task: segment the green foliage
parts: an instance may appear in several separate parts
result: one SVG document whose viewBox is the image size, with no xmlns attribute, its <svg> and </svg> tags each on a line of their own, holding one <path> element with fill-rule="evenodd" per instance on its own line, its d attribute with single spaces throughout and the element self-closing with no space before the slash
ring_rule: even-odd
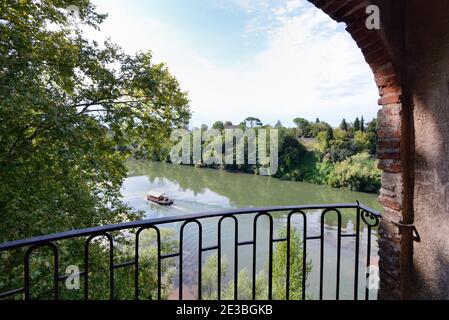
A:
<svg viewBox="0 0 449 320">
<path fill-rule="evenodd" d="M 224 128 L 228 128 L 233 127 L 233 123 L 231 121 L 227 121 L 225 122 L 224 123 Z"/>
<path fill-rule="evenodd" d="M 366 133 L 367 132 L 369 138 L 370 144 L 369 148 L 371 155 L 376 155 L 377 151 L 377 147 L 378 139 L 377 135 L 378 125 L 377 119 L 373 119 L 372 121 L 368 123 L 367 129 Z"/>
<path fill-rule="evenodd" d="M 89 248 L 89 298 L 98 300 L 109 299 L 109 243 L 106 238 L 100 236 L 91 241 Z M 147 229 L 140 234 L 139 257 L 139 298 L 144 299 L 157 299 L 157 249 L 156 232 Z M 33 299 L 45 300 L 53 298 L 53 254 L 47 247 L 33 252 L 30 261 L 30 277 L 33 284 L 30 292 Z M 24 251 L 20 249 L 10 253 L 2 253 L 2 261 L 0 283 L 0 290 L 3 291 L 23 286 L 23 267 Z M 76 266 L 80 271 L 84 270 L 84 239 L 73 239 L 60 241 L 58 248 L 60 257 L 59 268 L 59 274 L 66 274 L 68 266 Z M 135 298 L 134 285 L 134 270 L 132 266 L 114 270 L 114 299 L 131 300 Z M 129 233 L 115 232 L 111 233 L 114 239 L 114 259 L 115 263 L 134 261 L 134 245 L 135 233 L 131 229 Z M 175 260 L 165 260 L 160 267 L 163 276 L 161 280 L 162 285 L 161 298 L 166 299 L 173 288 L 171 286 L 175 269 Z M 176 252 L 179 243 L 174 239 L 175 231 L 171 229 L 160 229 L 161 235 L 161 250 L 165 253 L 171 253 Z M 60 300 L 79 300 L 84 298 L 84 277 L 80 276 L 79 289 L 71 290 L 66 287 L 63 281 L 60 286 Z M 22 299 L 19 294 L 13 299 Z"/>
<path fill-rule="evenodd" d="M 87 25 L 98 29 L 106 15 L 95 13 L 95 8 L 88 0 L 33 1 L 25 0 L 2 3 L 0 11 L 0 76 L 0 219 L 0 242 L 73 229 L 134 220 L 141 217 L 141 213 L 131 211 L 121 200 L 120 188 L 127 173 L 126 162 L 132 151 L 142 155 L 162 152 L 165 147 L 163 143 L 173 128 L 184 127 L 190 118 L 189 103 L 186 92 L 181 90 L 178 82 L 169 72 L 165 64 L 153 64 L 151 52 L 140 52 L 134 55 L 128 55 L 110 41 L 100 44 L 86 39 L 82 34 Z M 0 286 L 11 288 L 20 287 L 21 264 L 23 264 L 23 250 L 18 250 L 3 257 L 0 269 Z M 59 248 L 62 261 L 69 261 L 82 267 L 82 241 L 62 244 Z M 107 258 L 107 252 L 101 242 L 92 243 L 91 261 L 104 275 Z M 93 275 L 90 285 L 102 287 L 97 294 L 107 294 L 107 288 Z M 71 5 L 77 6 L 80 11 L 79 17 L 70 17 L 64 9 Z M 49 274 L 33 267 L 32 279 L 38 280 Z M 40 267 L 46 260 L 37 252 L 33 264 Z M 129 240 L 123 235 L 117 235 L 118 246 Z M 45 291 L 32 293 L 38 297 L 45 296 Z M 117 258 L 126 253 L 117 253 Z M 69 23 L 74 18 L 77 23 Z M 74 293 L 63 293 L 70 296 Z"/>
<path fill-rule="evenodd" d="M 238 272 L 238 281 L 237 300 L 252 300 L 252 278 L 249 273 L 248 269 L 244 268 Z M 262 271 L 260 271 L 256 276 L 256 300 L 267 300 L 267 280 Z M 230 282 L 228 286 L 224 289 L 222 300 L 234 300 L 234 282 Z"/>
<path fill-rule="evenodd" d="M 358 149 L 361 150 L 370 150 L 371 142 L 369 134 L 361 131 L 357 131 L 359 132 L 355 132 L 354 137 L 354 142 Z"/>
<path fill-rule="evenodd" d="M 302 290 L 303 268 L 305 268 L 306 280 L 312 269 L 312 265 L 310 261 L 306 261 L 306 266 L 303 266 L 303 255 L 304 253 L 301 239 L 299 233 L 292 229 L 290 243 L 290 300 L 302 300 Z M 273 253 L 272 279 L 273 297 L 276 300 L 285 300 L 287 253 L 287 242 L 281 242 L 276 247 Z M 203 268 L 202 279 L 202 298 L 206 300 L 216 300 L 218 296 L 217 291 L 217 282 L 218 277 L 217 268 L 218 260 L 217 255 L 211 255 L 207 259 Z M 252 300 L 252 277 L 246 268 L 239 270 L 238 277 L 238 300 Z M 268 295 L 268 264 L 256 276 L 256 300 L 262 300 L 267 299 Z M 222 284 L 222 299 L 227 300 L 234 300 L 234 279 L 227 284 Z M 222 258 L 222 279 L 225 278 L 228 266 L 226 258 Z M 282 229 L 279 233 L 280 238 L 287 238 L 287 229 Z"/>
<path fill-rule="evenodd" d="M 224 123 L 221 121 L 217 121 L 212 125 L 212 129 L 216 129 L 221 131 L 224 130 Z"/>
<path fill-rule="evenodd" d="M 297 138 L 283 131 L 279 138 L 279 161 L 278 176 L 294 180 L 299 180 L 303 178 L 303 174 L 298 170 L 304 156 L 307 151 L 303 145 L 299 142 Z"/>
<path fill-rule="evenodd" d="M 333 134 L 334 134 L 334 138 L 335 142 L 344 141 L 350 140 L 349 139 L 349 135 L 348 131 L 342 130 L 344 129 L 336 128 L 338 129 L 334 129 Z"/>
<path fill-rule="evenodd" d="M 323 153 L 325 153 L 328 148 L 327 137 L 327 136 L 325 131 L 321 131 L 316 134 L 316 139 L 318 142 L 318 150 Z"/>
<path fill-rule="evenodd" d="M 290 300 L 302 300 L 303 278 L 303 271 L 305 268 L 306 280 L 308 274 L 311 272 L 312 268 L 311 262 L 306 260 L 306 264 L 304 267 L 303 263 L 304 253 L 301 239 L 299 234 L 293 229 L 290 230 L 290 263 L 289 267 L 290 271 Z M 287 277 L 286 273 L 287 263 L 287 242 L 279 242 L 273 255 L 273 298 L 276 300 L 286 300 L 286 283 Z M 287 238 L 288 230 L 284 229 L 279 232 L 279 238 Z"/>
<path fill-rule="evenodd" d="M 157 279 L 158 253 L 156 233 L 152 230 L 142 231 L 140 236 L 139 247 L 139 298 L 145 300 L 157 300 L 158 277 Z M 172 281 L 176 273 L 176 263 L 171 259 L 161 262 L 161 271 L 162 275 L 161 284 L 162 288 L 161 293 L 161 299 L 167 299 L 172 290 Z M 160 229 L 161 239 L 161 252 L 168 253 L 172 253 L 177 251 L 179 245 L 177 239 L 175 241 L 176 231 L 171 229 Z M 133 299 L 134 289 L 129 282 L 125 283 L 118 281 L 118 289 L 121 289 L 121 297 L 118 299 Z M 129 262 L 134 256 L 134 246 L 128 245 L 122 254 Z"/>
<path fill-rule="evenodd" d="M 364 152 L 375 155 L 377 140 L 377 119 L 369 123 L 365 131 L 353 131 L 343 118 L 341 128 L 333 129 L 330 125 L 324 122 L 310 122 L 302 118 L 297 118 L 293 120 L 297 127 L 293 128 L 284 127 L 279 121 L 275 127 L 279 133 L 279 157 L 278 170 L 275 176 L 280 179 L 325 184 L 330 184 L 336 187 L 347 187 L 357 191 L 377 192 L 380 185 L 380 179 L 377 168 L 368 160 L 369 165 L 365 170 L 372 174 L 371 181 L 349 183 L 344 181 L 340 172 L 334 172 L 337 168 L 341 170 L 346 164 L 348 159 Z M 228 164 L 221 166 L 211 165 L 209 167 L 241 172 L 258 173 L 261 164 L 255 165 L 241 164 L 243 165 Z M 302 132 L 310 132 L 311 138 L 304 137 Z M 245 145 L 245 158 L 247 158 L 247 145 Z M 270 128 L 268 125 L 260 128 Z M 302 138 L 298 139 L 298 133 Z"/>
<path fill-rule="evenodd" d="M 325 122 L 318 122 L 312 125 L 312 136 L 314 137 L 318 137 L 318 134 L 321 132 L 326 132 L 329 128 L 332 129 L 332 128 L 330 125 Z"/>
<path fill-rule="evenodd" d="M 313 128 L 311 123 L 307 120 L 303 118 L 297 118 L 293 120 L 293 121 L 298 128 L 299 134 L 297 134 L 301 137 L 312 137 L 313 134 L 312 129 Z"/>
<path fill-rule="evenodd" d="M 279 120 L 278 120 L 275 125 L 275 128 L 278 129 L 284 128 L 284 126 L 283 126 L 281 121 Z"/>
<path fill-rule="evenodd" d="M 325 144 L 326 148 L 332 147 L 330 146 L 332 145 L 334 138 L 333 129 L 330 127 L 328 127 L 325 132 Z"/>
<path fill-rule="evenodd" d="M 354 132 L 360 131 L 361 129 L 361 124 L 359 118 L 357 117 L 354 122 L 353 126 Z"/>
<path fill-rule="evenodd" d="M 208 257 L 203 267 L 201 289 L 202 287 L 202 300 L 217 300 L 218 298 L 218 256 L 219 255 L 215 254 Z M 228 262 L 226 256 L 221 258 L 221 266 L 222 274 L 226 273 L 228 266 Z"/>
<path fill-rule="evenodd" d="M 348 125 L 345 119 L 343 119 L 339 127 L 340 129 L 344 131 L 348 131 Z"/>
<path fill-rule="evenodd" d="M 259 127 L 263 125 L 260 119 L 253 117 L 247 117 L 244 121 L 245 125 L 250 128 Z"/>
<path fill-rule="evenodd" d="M 86 24 L 98 28 L 105 16 L 96 13 L 92 4 L 86 0 L 63 1 L 14 1 L 1 7 L 0 42 L 0 76 L 2 83 L 0 90 L 0 216 L 2 220 L 0 227 L 0 241 L 4 241 L 70 229 L 116 222 L 136 218 L 137 214 L 120 215 L 129 209 L 120 201 L 120 188 L 126 173 L 125 160 L 131 155 L 127 147 L 132 143 L 139 147 L 142 153 L 163 148 L 159 142 L 166 138 L 172 128 L 186 125 L 190 115 L 187 94 L 181 90 L 177 81 L 163 64 L 153 64 L 150 52 L 127 55 L 109 41 L 101 45 L 82 37 Z M 68 24 L 68 16 L 62 9 L 74 4 L 81 10 L 77 24 Z M 19 220 L 22 227 L 16 227 Z"/>
<path fill-rule="evenodd" d="M 329 153 L 333 162 L 336 163 L 340 162 L 356 154 L 359 150 L 354 141 L 350 140 L 336 140 L 333 144 L 329 150 Z"/>
<path fill-rule="evenodd" d="M 369 192 L 376 192 L 380 187 L 380 180 L 381 172 L 377 167 L 377 161 L 373 160 L 367 152 L 364 152 L 353 156 L 348 159 L 336 164 L 334 170 L 330 173 L 329 180 L 329 184 L 335 187 L 345 187 L 354 190 Z"/>
<path fill-rule="evenodd" d="M 331 161 L 325 160 L 321 161 L 316 161 L 315 163 L 315 167 L 313 172 L 314 174 L 309 178 L 306 181 L 313 183 L 322 184 L 328 184 L 328 178 L 334 168 L 334 164 Z"/>
<path fill-rule="evenodd" d="M 331 175 L 338 164 L 362 152 L 368 152 L 374 156 L 376 151 L 377 137 L 377 119 L 370 122 L 364 132 L 360 131 L 354 132 L 347 122 L 343 119 L 341 128 L 334 129 L 328 124 L 324 122 L 311 122 L 302 118 L 293 119 L 297 127 L 293 128 L 284 127 L 279 120 L 275 127 L 279 134 L 278 172 L 274 176 L 283 180 L 302 181 L 323 184 L 329 184 Z M 245 164 L 208 165 L 207 167 L 226 170 L 234 172 L 258 173 L 260 168 L 263 164 Z M 357 191 L 377 192 L 380 184 L 380 178 L 376 175 L 377 169 L 373 173 L 374 182 L 367 186 L 363 184 L 354 184 L 349 187 Z M 332 186 L 350 186 L 339 180 L 336 174 L 332 175 Z M 168 151 L 172 143 L 166 142 L 167 153 L 157 155 L 156 159 L 168 159 Z M 271 129 L 269 125 L 255 128 L 256 131 L 260 129 Z M 222 122 L 218 121 L 213 125 L 217 128 L 221 127 Z M 247 159 L 248 147 L 245 143 L 245 159 Z M 247 125 L 243 123 L 243 130 L 247 129 Z M 236 151 L 234 146 L 234 159 Z"/>
</svg>

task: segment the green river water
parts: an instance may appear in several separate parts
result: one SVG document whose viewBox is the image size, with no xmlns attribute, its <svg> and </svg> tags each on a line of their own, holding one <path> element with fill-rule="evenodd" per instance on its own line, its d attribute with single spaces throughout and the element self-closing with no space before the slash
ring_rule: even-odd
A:
<svg viewBox="0 0 449 320">
<path fill-rule="evenodd" d="M 129 165 L 129 175 L 124 184 L 122 192 L 125 200 L 133 209 L 144 210 L 146 218 L 182 215 L 191 213 L 212 212 L 227 209 L 289 205 L 344 203 L 352 203 L 356 201 L 377 210 L 381 210 L 376 195 L 363 193 L 300 182 L 283 181 L 274 178 L 238 173 L 232 173 L 211 169 L 197 168 L 189 166 L 177 166 L 170 164 L 146 161 L 131 161 Z M 326 216 L 325 234 L 324 285 L 324 297 L 331 299 L 335 297 L 336 233 L 337 217 L 334 213 Z M 185 258 L 184 268 L 185 272 L 184 283 L 189 292 L 184 294 L 185 297 L 195 297 L 197 256 L 198 234 L 196 225 L 186 227 L 184 242 L 184 250 L 190 258 Z M 343 238 L 341 252 L 341 298 L 352 299 L 354 287 L 355 243 L 354 238 Z M 319 240 L 308 240 L 307 258 L 312 262 L 312 270 L 307 280 L 307 295 L 311 298 L 318 297 L 319 279 Z M 232 280 L 234 228 L 231 220 L 223 223 L 223 234 L 222 238 L 223 252 L 229 263 L 228 271 L 223 283 Z M 261 270 L 266 265 L 268 248 L 268 219 L 261 218 L 258 223 L 257 269 Z M 364 298 L 367 229 L 362 227 L 360 252 L 359 297 Z M 203 247 L 217 245 L 217 219 L 208 219 L 203 221 Z M 239 220 L 239 242 L 252 240 L 253 216 L 241 216 Z M 252 271 L 252 246 L 240 246 L 239 251 L 239 269 L 245 268 Z M 147 201 L 145 195 L 150 192 L 167 194 L 174 202 L 174 206 L 164 207 Z M 354 233 L 355 210 L 342 210 L 342 233 Z M 308 213 L 308 236 L 318 236 L 320 232 L 320 211 Z M 280 213 L 273 216 L 275 233 L 286 225 L 286 213 Z M 377 264 L 377 231 L 373 230 L 372 264 Z M 302 231 L 302 220 L 299 216 L 293 223 L 297 230 Z M 203 253 L 204 261 L 210 253 Z M 370 296 L 375 299 L 375 289 Z M 180 229 L 178 224 L 170 227 Z M 173 287 L 177 287 L 177 277 Z"/>
</svg>

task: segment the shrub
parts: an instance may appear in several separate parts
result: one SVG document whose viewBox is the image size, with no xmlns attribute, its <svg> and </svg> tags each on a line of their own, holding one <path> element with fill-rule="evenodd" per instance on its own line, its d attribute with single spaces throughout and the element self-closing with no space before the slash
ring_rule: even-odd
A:
<svg viewBox="0 0 449 320">
<path fill-rule="evenodd" d="M 329 184 L 335 187 L 343 187 L 350 188 L 351 190 L 367 192 L 377 192 L 380 187 L 381 172 L 377 167 L 377 161 L 372 159 L 366 151 L 355 155 L 342 162 L 336 164 L 333 171 L 329 174 Z"/>
</svg>

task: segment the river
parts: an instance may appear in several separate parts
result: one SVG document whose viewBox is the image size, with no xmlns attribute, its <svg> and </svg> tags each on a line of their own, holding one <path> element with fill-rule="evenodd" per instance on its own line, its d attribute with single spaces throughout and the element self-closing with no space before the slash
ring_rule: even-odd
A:
<svg viewBox="0 0 449 320">
<path fill-rule="evenodd" d="M 129 166 L 129 177 L 125 180 L 122 190 L 123 198 L 132 208 L 144 211 L 146 218 L 164 217 L 228 209 L 285 205 L 344 203 L 351 203 L 358 201 L 373 209 L 380 210 L 381 208 L 376 195 L 363 193 L 300 182 L 284 181 L 273 178 L 240 173 L 231 173 L 218 170 L 175 165 L 164 163 L 145 161 L 130 161 Z M 336 227 L 336 215 L 330 214 L 326 219 L 325 253 L 324 298 L 332 299 L 335 295 Z M 354 257 L 354 238 L 343 238 L 341 258 L 341 299 L 353 299 Z M 318 297 L 319 269 L 319 241 L 308 240 L 308 258 L 312 264 L 312 270 L 307 280 L 307 297 L 312 298 Z M 224 280 L 232 278 L 233 255 L 231 246 L 234 236 L 232 222 L 224 222 L 223 241 L 224 245 L 223 252 L 229 262 L 228 276 Z M 203 247 L 216 245 L 217 222 L 210 220 L 203 222 Z M 366 239 L 367 230 L 363 228 L 361 241 L 359 297 L 363 297 L 365 283 L 364 283 Z M 174 206 L 164 207 L 148 202 L 145 198 L 147 192 L 164 193 L 174 200 Z M 252 239 L 252 217 L 239 217 L 239 241 L 248 241 Z M 194 252 L 198 241 L 196 227 L 192 225 L 186 228 L 185 243 L 185 251 Z M 250 246 L 241 246 L 239 250 L 239 268 L 251 269 L 252 259 Z M 319 236 L 320 212 L 311 212 L 309 216 L 308 229 L 308 236 Z M 354 228 L 354 210 L 342 212 L 342 233 L 352 233 Z M 257 269 L 261 271 L 266 264 L 268 246 L 258 245 Z M 186 269 L 186 286 L 193 288 L 195 280 L 195 264 L 192 260 Z M 275 235 L 278 230 L 285 227 L 285 214 L 276 214 L 274 218 Z M 262 238 L 268 234 L 269 222 L 262 219 L 258 224 L 258 233 Z M 377 262 L 377 244 L 374 240 L 372 252 L 372 261 Z M 301 219 L 292 223 L 301 230 Z M 376 231 L 373 230 L 373 240 L 377 238 Z M 370 296 L 375 299 L 375 289 Z M 204 254 L 203 259 L 207 258 L 208 254 Z M 263 240 L 257 243 L 268 243 Z"/>
</svg>

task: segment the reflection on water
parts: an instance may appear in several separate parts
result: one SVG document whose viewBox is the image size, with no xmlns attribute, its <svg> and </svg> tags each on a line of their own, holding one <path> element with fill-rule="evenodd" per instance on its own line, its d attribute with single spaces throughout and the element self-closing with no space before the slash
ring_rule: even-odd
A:
<svg viewBox="0 0 449 320">
<path fill-rule="evenodd" d="M 335 203 L 351 203 L 358 201 L 374 209 L 381 210 L 376 195 L 362 193 L 299 182 L 283 181 L 268 177 L 198 168 L 145 161 L 132 161 L 129 165 L 129 176 L 125 181 L 122 192 L 125 200 L 132 207 L 145 212 L 147 218 L 213 211 L 234 208 L 275 206 L 280 205 L 324 204 Z M 331 298 L 335 296 L 335 276 L 337 215 L 329 213 L 326 217 L 325 242 L 325 280 L 324 285 L 325 297 Z M 343 238 L 341 258 L 341 298 L 353 298 L 354 258 L 354 238 Z M 186 229 L 184 252 L 194 258 L 186 259 L 185 269 L 186 273 L 186 287 L 193 287 L 196 280 L 196 250 L 198 243 L 197 226 L 189 225 Z M 314 266 L 308 280 L 308 296 L 317 297 L 319 274 L 319 240 L 310 240 L 307 244 L 308 257 Z M 258 249 L 257 267 L 260 271 L 266 263 L 268 250 L 267 239 L 269 224 L 267 219 L 260 218 L 258 225 Z M 234 228 L 231 220 L 223 224 L 223 251 L 229 262 L 228 276 L 233 274 L 233 254 Z M 217 219 L 208 219 L 203 222 L 203 247 L 216 245 Z M 239 216 L 239 241 L 252 240 L 253 216 Z M 360 263 L 359 286 L 360 298 L 364 290 L 365 257 L 367 230 L 362 228 Z M 174 206 L 165 207 L 148 202 L 145 198 L 146 193 L 164 193 L 174 200 Z M 353 233 L 355 226 L 355 210 L 342 211 L 342 233 Z M 320 212 L 309 212 L 307 236 L 318 236 L 320 232 Z M 239 268 L 247 268 L 251 271 L 252 261 L 252 247 L 239 247 Z M 277 230 L 286 226 L 286 212 L 274 215 L 275 236 Z M 294 218 L 293 225 L 302 231 L 302 218 Z M 377 245 L 374 243 L 372 261 L 377 263 Z M 209 254 L 204 254 L 204 261 Z"/>
</svg>

